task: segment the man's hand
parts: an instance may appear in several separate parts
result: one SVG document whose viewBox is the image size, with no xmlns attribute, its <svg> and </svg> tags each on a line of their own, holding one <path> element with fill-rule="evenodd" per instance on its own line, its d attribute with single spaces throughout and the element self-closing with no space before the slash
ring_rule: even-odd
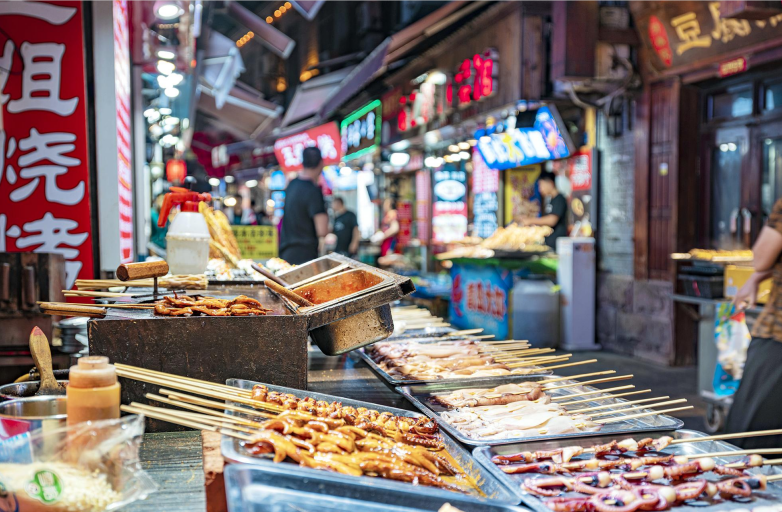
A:
<svg viewBox="0 0 782 512">
<path fill-rule="evenodd" d="M 758 273 L 753 273 L 747 281 L 737 293 L 733 300 L 733 304 L 735 304 L 737 310 L 744 310 L 756 304 L 757 292 L 760 281 L 757 277 Z"/>
</svg>

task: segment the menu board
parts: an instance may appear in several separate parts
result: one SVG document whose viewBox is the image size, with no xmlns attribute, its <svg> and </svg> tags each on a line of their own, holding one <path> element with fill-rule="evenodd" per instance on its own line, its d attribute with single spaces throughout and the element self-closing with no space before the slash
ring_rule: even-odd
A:
<svg viewBox="0 0 782 512">
<path fill-rule="evenodd" d="M 447 243 L 463 239 L 467 233 L 466 173 L 459 164 L 446 164 L 444 167 L 434 172 L 434 180 L 433 229 L 433 241 L 443 243 Z"/>
<path fill-rule="evenodd" d="M 499 206 L 498 196 L 499 184 L 499 171 L 488 168 L 479 152 L 473 151 L 472 159 L 473 163 L 472 182 L 474 195 L 473 200 L 473 217 L 474 235 L 484 238 L 491 236 L 496 230 L 498 226 L 497 214 Z"/>
<path fill-rule="evenodd" d="M 242 258 L 248 259 L 259 260 L 274 258 L 278 255 L 277 229 L 272 226 L 231 226 L 237 241 Z"/>
</svg>

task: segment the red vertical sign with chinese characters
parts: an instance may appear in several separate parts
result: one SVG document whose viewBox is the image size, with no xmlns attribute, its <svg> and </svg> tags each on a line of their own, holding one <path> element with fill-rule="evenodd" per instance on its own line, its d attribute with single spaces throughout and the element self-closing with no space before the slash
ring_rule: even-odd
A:
<svg viewBox="0 0 782 512">
<path fill-rule="evenodd" d="M 0 107 L 0 252 L 32 251 L 62 254 L 66 261 L 66 284 L 69 289 L 77 277 L 94 278 L 90 212 L 88 144 L 86 118 L 85 61 L 83 35 L 82 2 L 0 2 Z"/>
<path fill-rule="evenodd" d="M 118 167 L 120 258 L 122 263 L 128 263 L 134 261 L 133 244 L 133 204 L 131 158 L 130 71 L 129 50 L 129 38 L 128 9 L 127 0 L 113 0 L 114 63 L 117 125 Z"/>
</svg>

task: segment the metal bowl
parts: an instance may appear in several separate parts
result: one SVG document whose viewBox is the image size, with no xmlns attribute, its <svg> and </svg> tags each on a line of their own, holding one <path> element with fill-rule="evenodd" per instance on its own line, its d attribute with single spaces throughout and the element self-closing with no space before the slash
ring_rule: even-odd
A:
<svg viewBox="0 0 782 512">
<path fill-rule="evenodd" d="M 40 385 L 40 381 L 26 381 L 28 382 L 13 383 L 0 386 L 0 403 L 11 400 L 15 400 L 21 398 L 25 398 L 34 396 Z M 58 378 L 57 382 L 67 386 L 69 380 L 59 380 Z"/>
<path fill-rule="evenodd" d="M 66 426 L 67 414 L 67 396 L 34 396 L 0 403 L 0 439 L 3 439 L 41 428 L 45 428 L 49 430 Z"/>
</svg>

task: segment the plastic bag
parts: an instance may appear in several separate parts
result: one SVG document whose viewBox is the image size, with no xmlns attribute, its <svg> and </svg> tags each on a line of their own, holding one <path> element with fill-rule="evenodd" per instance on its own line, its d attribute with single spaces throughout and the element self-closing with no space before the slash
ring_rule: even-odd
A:
<svg viewBox="0 0 782 512">
<path fill-rule="evenodd" d="M 114 510 L 134 501 L 144 498 L 156 490 L 157 486 L 140 467 L 138 452 L 144 429 L 144 418 L 134 415 L 119 419 L 84 423 L 52 430 L 40 429 L 13 437 L 0 442 L 0 512 L 98 512 Z"/>
<path fill-rule="evenodd" d="M 752 337 L 746 324 L 744 311 L 736 311 L 735 305 L 731 303 L 724 303 L 717 307 L 715 325 L 715 342 L 718 351 L 717 362 L 713 384 L 715 393 L 721 396 L 726 396 L 734 394 L 742 377 L 748 347 Z"/>
</svg>

